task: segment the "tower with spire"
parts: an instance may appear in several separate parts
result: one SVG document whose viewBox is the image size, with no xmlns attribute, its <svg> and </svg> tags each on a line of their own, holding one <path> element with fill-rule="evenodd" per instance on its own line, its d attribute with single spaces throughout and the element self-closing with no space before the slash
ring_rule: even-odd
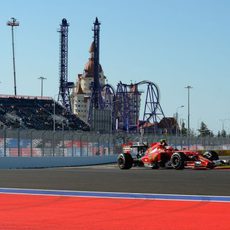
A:
<svg viewBox="0 0 230 230">
<path fill-rule="evenodd" d="M 82 119 L 89 124 L 92 130 L 102 132 L 110 132 L 113 128 L 113 111 L 114 91 L 110 85 L 106 83 L 106 78 L 104 75 L 103 70 L 100 64 L 99 57 L 100 24 L 97 17 L 94 23 L 93 31 L 94 33 L 94 39 L 90 47 L 90 55 L 89 59 L 84 68 L 83 74 L 79 74 L 75 87 L 72 94 L 72 102 L 74 113 L 78 115 Z"/>
<path fill-rule="evenodd" d="M 75 86 L 72 93 L 72 102 L 73 112 L 79 116 L 80 118 L 86 122 L 88 122 L 88 116 L 90 107 L 90 103 L 92 94 L 92 88 L 94 84 L 94 57 L 95 57 L 94 53 L 95 47 L 94 42 L 92 42 L 89 50 L 90 56 L 87 63 L 86 63 L 82 74 L 78 74 L 78 76 L 76 80 Z M 106 83 L 106 78 L 103 71 L 102 67 L 99 62 L 98 65 L 98 79 L 100 86 L 104 86 Z"/>
</svg>

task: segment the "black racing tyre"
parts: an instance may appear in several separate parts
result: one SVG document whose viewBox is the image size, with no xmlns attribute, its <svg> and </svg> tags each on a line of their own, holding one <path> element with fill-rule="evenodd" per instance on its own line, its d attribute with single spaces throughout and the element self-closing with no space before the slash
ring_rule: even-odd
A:
<svg viewBox="0 0 230 230">
<path fill-rule="evenodd" d="M 154 169 L 159 169 L 159 166 L 157 162 L 153 163 L 152 162 L 151 168 Z"/>
<path fill-rule="evenodd" d="M 133 163 L 133 159 L 131 155 L 126 153 L 122 153 L 121 155 L 120 153 L 117 159 L 117 163 L 120 169 L 130 169 L 132 167 Z"/>
<path fill-rule="evenodd" d="M 214 160 L 219 160 L 219 157 L 217 152 L 213 151 L 207 151 L 203 153 L 203 156 L 209 160 L 213 161 Z"/>
<path fill-rule="evenodd" d="M 171 157 L 170 162 L 171 160 L 171 164 L 174 169 L 184 169 L 185 158 L 186 158 L 184 154 L 185 153 L 179 152 L 175 152 Z"/>
<path fill-rule="evenodd" d="M 160 160 L 158 162 L 159 167 L 161 168 L 165 168 L 165 164 L 169 161 L 170 161 L 170 157 L 166 152 L 165 154 L 164 152 L 160 154 Z"/>
</svg>

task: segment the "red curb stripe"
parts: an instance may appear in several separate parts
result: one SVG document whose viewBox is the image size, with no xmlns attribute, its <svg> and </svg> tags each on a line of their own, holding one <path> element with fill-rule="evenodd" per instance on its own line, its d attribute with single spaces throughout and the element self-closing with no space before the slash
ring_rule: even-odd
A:
<svg viewBox="0 0 230 230">
<path fill-rule="evenodd" d="M 129 229 L 148 230 L 152 229 L 165 230 L 180 229 L 195 230 L 193 229 L 225 230 L 229 229 L 230 223 L 230 203 L 209 202 L 171 201 L 147 200 L 114 199 L 92 198 L 85 198 L 58 196 L 8 195 L 0 194 L 0 230 L 20 230 L 29 229 L 38 230 L 42 229 L 49 230 L 59 230 L 63 229 L 74 230 L 78 229 L 85 230 L 106 230 L 122 230 Z"/>
</svg>

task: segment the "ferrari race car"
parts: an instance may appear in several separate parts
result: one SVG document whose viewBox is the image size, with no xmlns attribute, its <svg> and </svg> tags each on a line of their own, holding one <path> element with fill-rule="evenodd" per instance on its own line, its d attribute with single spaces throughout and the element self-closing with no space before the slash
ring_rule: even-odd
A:
<svg viewBox="0 0 230 230">
<path fill-rule="evenodd" d="M 138 166 L 142 167 L 145 166 L 153 169 L 164 168 L 185 169 L 184 168 L 212 169 L 219 165 L 229 164 L 229 161 L 225 160 L 220 160 L 218 154 L 214 151 L 207 151 L 201 155 L 200 153 L 188 150 L 179 150 L 175 149 L 171 146 L 168 146 L 164 140 L 163 142 L 159 142 L 153 143 L 149 146 L 144 143 L 131 143 L 123 145 L 123 153 L 119 154 L 117 159 L 117 163 L 120 169 L 129 169 L 134 166 Z"/>
</svg>

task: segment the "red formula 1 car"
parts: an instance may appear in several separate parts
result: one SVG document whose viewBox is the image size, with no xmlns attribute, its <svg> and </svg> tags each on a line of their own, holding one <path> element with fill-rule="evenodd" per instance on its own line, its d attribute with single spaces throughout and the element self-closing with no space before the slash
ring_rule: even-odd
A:
<svg viewBox="0 0 230 230">
<path fill-rule="evenodd" d="M 164 141 L 160 142 L 153 143 L 149 146 L 144 143 L 131 143 L 123 145 L 123 153 L 119 154 L 117 161 L 118 165 L 120 169 L 129 169 L 134 166 L 145 166 L 149 167 L 153 169 L 164 168 L 172 168 L 176 169 L 193 168 L 204 169 L 202 168 L 211 169 L 215 167 L 227 163 L 219 158 L 218 154 L 214 151 L 208 151 L 203 154 L 196 152 L 188 150 L 179 150 L 175 149 L 171 146 L 167 146 L 166 142 Z"/>
</svg>

